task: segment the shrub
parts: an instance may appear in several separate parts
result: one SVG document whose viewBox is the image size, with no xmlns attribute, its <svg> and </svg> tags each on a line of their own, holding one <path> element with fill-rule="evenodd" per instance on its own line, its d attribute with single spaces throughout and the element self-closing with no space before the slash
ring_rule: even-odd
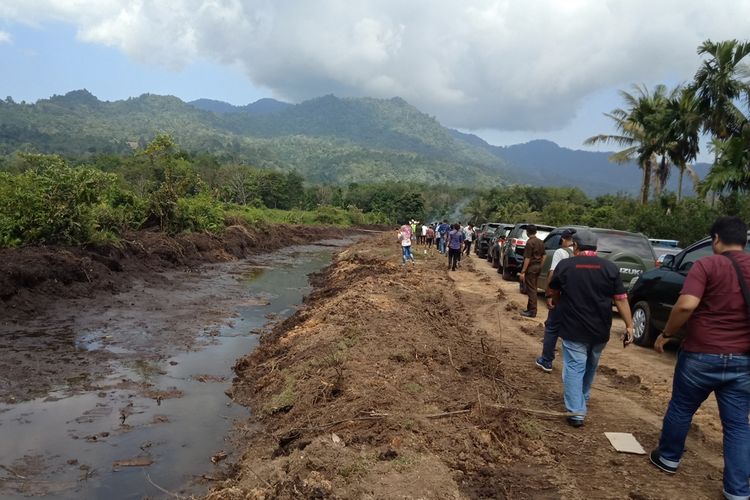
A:
<svg viewBox="0 0 750 500">
<path fill-rule="evenodd" d="M 212 197 L 206 193 L 191 197 L 177 198 L 173 221 L 169 229 L 174 232 L 193 231 L 200 231 L 219 232 L 224 226 L 224 221 L 225 215 L 223 206 Z"/>
<path fill-rule="evenodd" d="M 7 246 L 29 243 L 54 244 L 80 244 L 89 242 L 98 229 L 94 207 L 107 202 L 107 195 L 116 187 L 116 177 L 91 168 L 83 167 L 71 167 L 58 156 L 24 155 L 29 168 L 21 173 L 15 175 L 4 173 L 0 180 L 0 244 Z"/>
</svg>

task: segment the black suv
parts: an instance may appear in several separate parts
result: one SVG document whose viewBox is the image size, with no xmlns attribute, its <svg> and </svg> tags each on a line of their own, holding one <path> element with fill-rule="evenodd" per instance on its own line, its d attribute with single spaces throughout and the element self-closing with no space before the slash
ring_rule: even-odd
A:
<svg viewBox="0 0 750 500">
<path fill-rule="evenodd" d="M 497 228 L 503 224 L 501 223 L 487 223 L 482 226 L 482 231 L 477 236 L 477 240 L 475 246 L 475 252 L 478 256 L 482 257 L 486 257 L 489 247 L 490 238 L 491 238 Z"/>
<path fill-rule="evenodd" d="M 552 231 L 544 241 L 547 258 L 546 258 L 538 280 L 538 288 L 544 290 L 546 284 L 553 253 L 560 245 L 561 234 L 564 229 L 580 230 L 586 229 L 594 233 L 597 237 L 597 255 L 614 263 L 618 267 L 623 284 L 628 288 L 638 276 L 654 268 L 656 264 L 656 258 L 653 248 L 644 234 L 601 228 L 593 228 L 582 226 L 563 226 Z"/>
<path fill-rule="evenodd" d="M 506 240 L 507 236 L 513 228 L 514 224 L 505 224 L 498 227 L 491 238 L 489 244 L 489 248 L 486 256 L 488 261 L 491 262 L 493 267 L 500 268 L 500 251 Z"/>
<path fill-rule="evenodd" d="M 517 274 L 522 267 L 524 250 L 528 236 L 526 232 L 526 228 L 533 223 L 517 223 L 508 234 L 504 243 L 500 251 L 500 264 L 502 268 L 502 275 L 504 280 L 515 280 Z M 555 227 L 536 224 L 537 230 L 536 236 L 543 240 Z"/>
<path fill-rule="evenodd" d="M 651 346 L 660 332 L 664 327 L 671 311 L 678 298 L 688 272 L 697 259 L 713 254 L 710 238 L 704 238 L 688 247 L 677 255 L 666 255 L 660 267 L 643 274 L 633 283 L 629 292 L 629 300 L 633 315 L 635 343 L 642 346 Z M 748 232 L 748 245 L 744 250 L 750 253 L 750 232 Z M 684 336 L 684 330 L 676 333 L 678 337 Z"/>
</svg>

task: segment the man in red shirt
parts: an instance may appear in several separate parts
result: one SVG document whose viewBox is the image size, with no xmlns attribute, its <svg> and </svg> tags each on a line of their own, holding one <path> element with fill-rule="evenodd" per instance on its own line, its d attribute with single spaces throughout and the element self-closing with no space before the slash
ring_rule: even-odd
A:
<svg viewBox="0 0 750 500">
<path fill-rule="evenodd" d="M 750 254 L 743 251 L 747 243 L 747 225 L 737 217 L 722 217 L 714 223 L 710 231 L 714 255 L 697 260 L 687 275 L 680 297 L 673 308 L 663 331 L 655 343 L 656 350 L 662 353 L 665 344 L 687 321 L 687 334 L 679 353 L 674 375 L 672 397 L 665 415 L 659 445 L 650 455 L 651 462 L 665 472 L 675 473 L 683 453 L 685 441 L 694 414 L 711 392 L 715 392 L 724 434 L 724 497 L 730 500 L 747 500 L 750 496 L 750 425 L 748 421 L 750 410 L 750 303 L 747 303 L 741 287 L 740 276 L 750 287 Z"/>
</svg>

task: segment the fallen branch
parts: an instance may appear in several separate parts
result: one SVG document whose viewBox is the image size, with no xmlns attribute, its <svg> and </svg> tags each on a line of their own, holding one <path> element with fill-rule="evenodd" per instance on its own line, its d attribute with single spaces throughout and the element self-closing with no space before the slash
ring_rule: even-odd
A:
<svg viewBox="0 0 750 500">
<path fill-rule="evenodd" d="M 460 374 L 460 370 L 456 367 L 453 361 L 452 355 L 450 347 L 447 348 L 450 363 L 452 367 L 456 370 L 456 372 Z"/>
<path fill-rule="evenodd" d="M 460 410 L 454 411 L 435 414 L 429 415 L 424 415 L 424 418 L 441 418 L 450 416 L 454 416 L 456 415 L 469 413 L 472 409 L 466 409 L 464 410 Z"/>
<path fill-rule="evenodd" d="M 510 411 L 514 411 L 534 414 L 547 416 L 564 417 L 582 416 L 585 414 L 570 412 L 562 412 L 542 410 L 533 409 L 520 407 L 516 407 L 500 405 L 489 405 L 490 407 L 501 410 Z"/>
</svg>

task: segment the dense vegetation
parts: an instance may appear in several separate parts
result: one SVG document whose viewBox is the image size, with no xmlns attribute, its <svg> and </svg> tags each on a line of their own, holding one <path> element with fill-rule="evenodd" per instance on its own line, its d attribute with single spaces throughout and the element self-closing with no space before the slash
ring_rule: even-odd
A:
<svg viewBox="0 0 750 500">
<path fill-rule="evenodd" d="M 211 156 L 193 156 L 181 150 L 168 135 L 159 135 L 141 151 L 127 155 L 100 155 L 80 164 L 72 164 L 59 156 L 20 153 L 7 160 L 0 172 L 0 246 L 15 246 L 25 244 L 79 244 L 115 242 L 129 231 L 152 227 L 172 234 L 187 231 L 219 231 L 227 225 L 239 222 L 255 225 L 271 222 L 350 225 L 395 223 L 430 214 L 447 215 L 457 204 L 468 202 L 471 193 L 468 189 L 400 182 L 338 185 L 306 185 L 300 174 L 252 167 L 241 163 L 223 163 Z"/>
</svg>

